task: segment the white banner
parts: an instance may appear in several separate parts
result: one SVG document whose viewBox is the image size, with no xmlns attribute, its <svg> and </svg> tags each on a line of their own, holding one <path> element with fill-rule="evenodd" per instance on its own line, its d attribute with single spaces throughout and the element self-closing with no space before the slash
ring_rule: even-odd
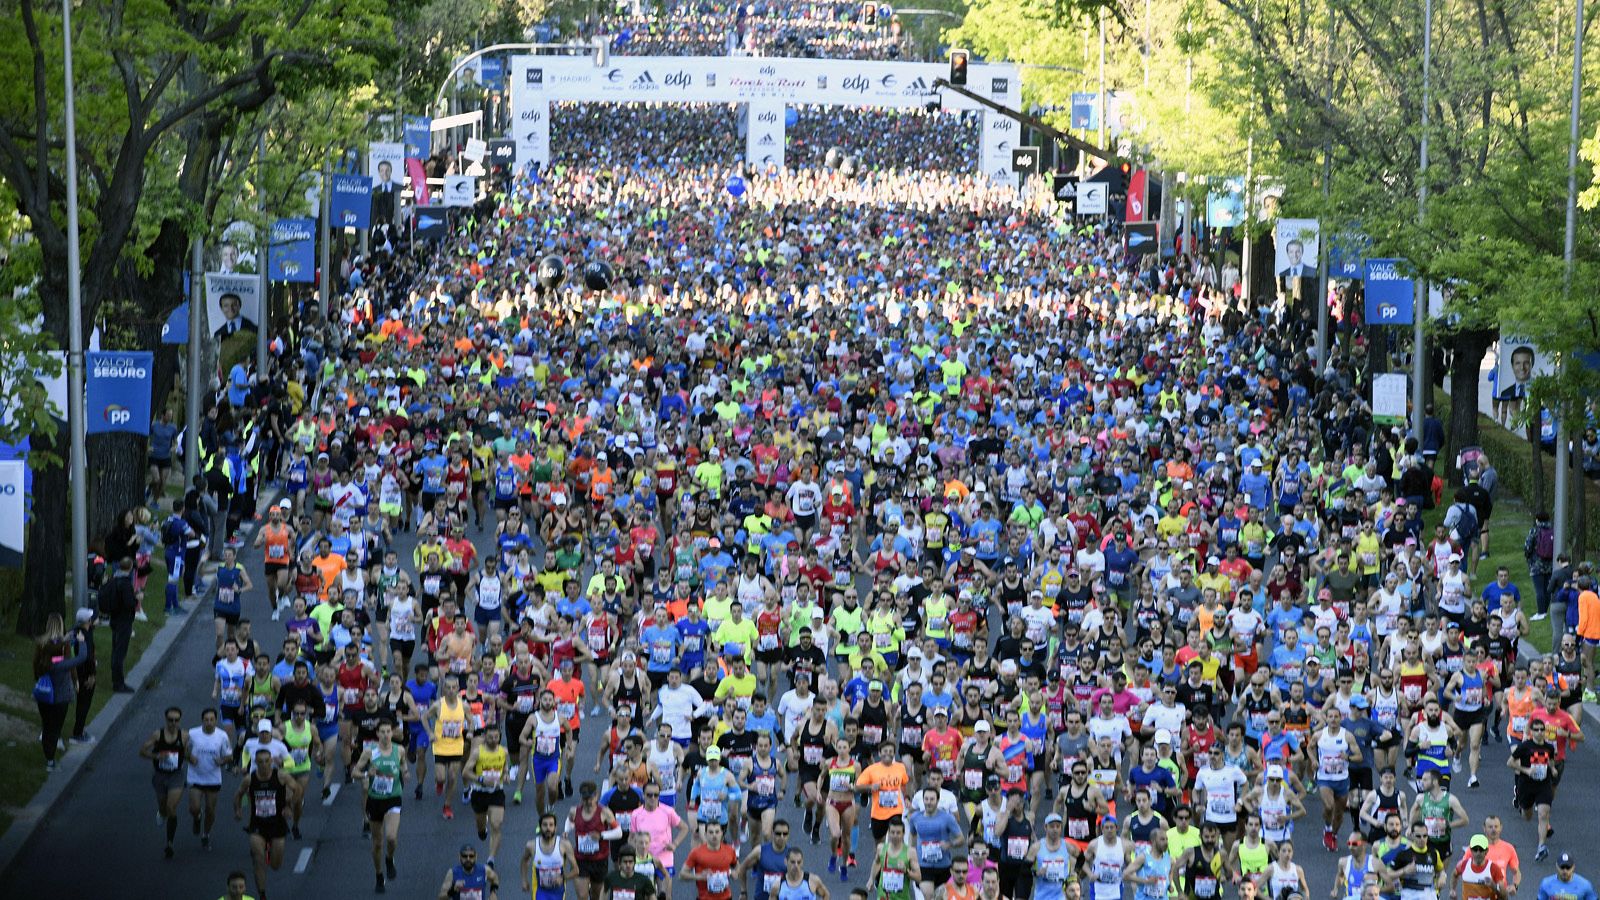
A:
<svg viewBox="0 0 1600 900">
<path fill-rule="evenodd" d="M 475 162 L 481 162 L 487 154 L 487 143 L 481 139 L 473 138 L 468 138 L 463 149 L 462 156 L 468 160 Z"/>
<path fill-rule="evenodd" d="M 260 315 L 260 276 L 208 272 L 205 277 L 206 281 L 207 327 L 212 329 L 214 338 L 221 341 L 238 331 L 257 332 Z"/>
<path fill-rule="evenodd" d="M 444 186 L 441 204 L 447 207 L 468 207 L 474 204 L 476 192 L 476 179 L 470 176 L 460 175 L 447 175 L 444 179 Z"/>
<path fill-rule="evenodd" d="M 1409 390 L 1409 377 L 1403 373 L 1385 373 L 1374 376 L 1371 412 L 1375 420 L 1386 422 L 1405 422 L 1408 415 L 1407 405 Z"/>
<path fill-rule="evenodd" d="M 980 104 L 953 92 L 936 90 L 932 82 L 949 74 L 944 63 L 738 57 L 614 57 L 608 68 L 597 68 L 590 57 L 513 56 L 511 94 L 519 163 L 549 161 L 549 103 L 553 101 L 606 102 L 750 103 L 751 119 L 747 133 L 747 158 L 759 161 L 768 156 L 768 146 L 778 146 L 773 161 L 780 165 L 785 105 L 803 104 L 919 108 L 937 100 L 948 110 L 984 110 Z M 1020 124 L 986 110 L 981 153 L 982 171 L 1015 185 L 1017 176 L 1010 172 L 1010 149 L 1020 144 Z M 974 65 L 969 68 L 968 89 L 1014 109 L 1020 107 L 1021 89 L 1019 71 L 1012 65 Z M 772 145 L 751 147 L 749 141 L 762 141 L 759 112 L 776 107 L 778 114 Z"/>
<path fill-rule="evenodd" d="M 1077 189 L 1076 214 L 1081 216 L 1094 215 L 1106 215 L 1108 211 L 1108 201 L 1109 187 L 1106 183 L 1084 181 L 1080 183 Z"/>
<path fill-rule="evenodd" d="M 20 565 L 24 549 L 26 526 L 26 464 L 21 461 L 0 461 L 0 565 L 11 566 Z"/>
<path fill-rule="evenodd" d="M 1012 171 L 1012 150 L 1021 145 L 1021 124 L 1015 120 L 995 112 L 986 110 L 981 114 L 980 171 L 989 176 L 992 180 L 1017 186 L 1019 174 Z"/>
<path fill-rule="evenodd" d="M 746 134 L 746 160 L 764 172 L 770 169 L 783 169 L 785 162 L 786 126 L 787 107 L 785 103 L 768 101 L 754 101 L 749 104 Z"/>
</svg>

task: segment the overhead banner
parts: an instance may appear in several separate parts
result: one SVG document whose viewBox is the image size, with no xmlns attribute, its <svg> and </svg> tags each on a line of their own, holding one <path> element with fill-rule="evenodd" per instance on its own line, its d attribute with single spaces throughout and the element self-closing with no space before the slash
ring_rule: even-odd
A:
<svg viewBox="0 0 1600 900">
<path fill-rule="evenodd" d="M 150 421 L 153 353 L 145 351 L 112 351 L 86 353 L 86 430 L 88 434 L 125 433 L 148 435 Z"/>
<path fill-rule="evenodd" d="M 1275 237 L 1275 258 L 1274 269 L 1280 279 L 1291 280 L 1317 277 L 1320 245 L 1320 225 L 1316 219 L 1281 219 L 1277 222 Z"/>
<path fill-rule="evenodd" d="M 610 67 L 596 67 L 591 56 L 521 56 L 512 56 L 510 88 L 518 164 L 549 164 L 549 104 L 553 101 L 743 103 L 920 108 L 937 99 L 947 111 L 983 110 L 980 164 L 985 175 L 1016 185 L 1016 175 L 1010 171 L 1010 150 L 1021 144 L 1020 124 L 964 96 L 935 88 L 934 82 L 949 75 L 944 63 L 726 56 L 704 57 L 612 57 Z M 970 65 L 967 88 L 1002 105 L 1017 109 L 1021 102 L 1020 75 L 1015 65 Z"/>
<path fill-rule="evenodd" d="M 404 158 L 427 159 L 431 153 L 431 119 L 427 116 L 406 116 L 404 120 L 403 134 Z"/>
<path fill-rule="evenodd" d="M 26 491 L 27 467 L 23 461 L 0 461 L 0 567 L 14 568 L 22 565 L 26 528 Z"/>
<path fill-rule="evenodd" d="M 1128 183 L 1125 222 L 1142 222 L 1146 220 L 1147 204 L 1148 173 L 1141 168 L 1132 172 Z"/>
<path fill-rule="evenodd" d="M 336 227 L 363 229 L 370 228 L 372 201 L 372 180 L 364 175 L 333 175 L 332 211 L 332 224 Z"/>
<path fill-rule="evenodd" d="M 748 107 L 748 126 L 746 130 L 746 161 L 764 172 L 783 169 L 785 161 L 786 129 L 787 108 L 785 103 L 772 101 L 752 101 Z"/>
<path fill-rule="evenodd" d="M 1078 215 L 1084 216 L 1093 215 L 1106 215 L 1108 211 L 1109 185 L 1101 182 L 1082 181 L 1078 184 L 1077 191 L 1076 211 Z"/>
<path fill-rule="evenodd" d="M 1099 95 L 1095 93 L 1082 93 L 1074 92 L 1071 97 L 1070 118 L 1070 127 L 1074 129 L 1089 130 L 1098 130 L 1099 126 L 1098 103 Z"/>
<path fill-rule="evenodd" d="M 1368 259 L 1365 263 L 1365 316 L 1368 325 L 1409 325 L 1413 323 L 1414 305 L 1414 281 L 1401 271 L 1405 261 L 1397 259 Z"/>
<path fill-rule="evenodd" d="M 316 222 L 308 218 L 277 219 L 270 230 L 268 253 L 268 276 L 273 281 L 309 283 L 315 281 L 315 250 Z"/>
<path fill-rule="evenodd" d="M 476 190 L 475 185 L 476 179 L 470 176 L 458 175 L 446 175 L 445 182 L 441 198 L 442 205 L 448 207 L 471 207 L 475 201 Z"/>
<path fill-rule="evenodd" d="M 1127 224 L 1125 231 L 1126 247 L 1129 256 L 1141 256 L 1157 254 L 1159 248 L 1159 222 L 1139 222 Z"/>
<path fill-rule="evenodd" d="M 258 276 L 226 273 L 206 273 L 207 323 L 216 339 L 222 340 L 239 331 L 257 333 L 261 307 L 260 284 Z"/>
<path fill-rule="evenodd" d="M 1206 218 L 1209 226 L 1215 228 L 1236 227 L 1244 223 L 1244 201 L 1243 178 L 1234 177 L 1220 180 L 1219 189 L 1209 192 L 1207 196 Z"/>
</svg>

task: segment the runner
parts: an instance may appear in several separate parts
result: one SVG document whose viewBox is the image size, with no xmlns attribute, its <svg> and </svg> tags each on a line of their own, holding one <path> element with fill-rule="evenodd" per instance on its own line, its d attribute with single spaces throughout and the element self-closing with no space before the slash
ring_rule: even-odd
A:
<svg viewBox="0 0 1600 900">
<path fill-rule="evenodd" d="M 480 868 L 477 863 L 477 850 L 471 843 L 462 845 L 459 854 L 459 862 L 447 871 L 439 890 L 440 897 L 462 900 L 492 900 L 497 896 L 498 876 L 491 862 L 486 868 Z"/>
<path fill-rule="evenodd" d="M 535 900 L 560 900 L 564 897 L 566 881 L 578 872 L 570 843 L 558 835 L 556 817 L 550 813 L 542 813 L 540 817 L 538 831 L 534 838 L 526 843 L 520 862 L 522 888 L 525 893 L 531 891 Z"/>
<path fill-rule="evenodd" d="M 266 897 L 267 868 L 280 869 L 284 860 L 284 842 L 288 832 L 285 811 L 298 793 L 297 783 L 278 768 L 270 750 L 262 747 L 254 753 L 254 766 L 241 782 L 232 804 L 235 818 L 242 819 L 241 802 L 248 798 L 250 806 L 250 819 L 247 828 L 258 895 Z"/>
<path fill-rule="evenodd" d="M 174 842 L 178 824 L 178 806 L 183 794 L 185 782 L 185 765 L 194 755 L 194 748 L 190 745 L 187 732 L 182 728 L 182 710 L 172 706 L 165 711 L 163 725 L 148 738 L 140 749 L 140 756 L 152 761 L 154 769 L 152 782 L 156 795 L 158 819 L 165 827 L 164 857 L 170 859 L 174 857 Z"/>
<path fill-rule="evenodd" d="M 210 850 L 211 834 L 215 823 L 217 803 L 222 784 L 223 769 L 233 757 L 233 747 L 226 733 L 219 728 L 216 710 L 208 708 L 202 711 L 200 725 L 188 730 L 189 755 L 186 779 L 189 793 L 189 809 L 193 833 L 199 836 L 202 850 Z"/>
<path fill-rule="evenodd" d="M 386 880 L 392 881 L 398 876 L 394 860 L 397 848 L 401 807 L 408 768 L 400 748 L 393 743 L 394 724 L 386 720 L 378 723 L 376 745 L 363 751 L 354 768 L 355 776 L 363 779 L 365 784 L 365 821 L 369 828 L 372 844 L 372 858 L 375 871 L 375 890 L 380 893 L 386 891 Z"/>
<path fill-rule="evenodd" d="M 493 870 L 500 843 L 505 810 L 505 784 L 509 779 L 509 754 L 502 744 L 498 727 L 490 727 L 485 730 L 481 741 L 473 746 L 468 755 L 463 770 L 471 793 L 471 803 L 479 839 L 488 841 L 487 865 Z"/>
</svg>

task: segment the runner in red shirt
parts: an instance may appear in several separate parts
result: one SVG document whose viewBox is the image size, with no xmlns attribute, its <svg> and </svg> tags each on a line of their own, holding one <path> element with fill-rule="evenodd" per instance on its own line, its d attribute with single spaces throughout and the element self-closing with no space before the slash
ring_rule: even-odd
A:
<svg viewBox="0 0 1600 900">
<path fill-rule="evenodd" d="M 684 877 L 696 882 L 698 900 L 730 900 L 733 873 L 737 863 L 737 854 L 733 848 L 722 842 L 723 825 L 716 823 L 704 823 L 701 827 L 705 835 L 706 842 L 694 848 L 684 862 Z"/>
</svg>

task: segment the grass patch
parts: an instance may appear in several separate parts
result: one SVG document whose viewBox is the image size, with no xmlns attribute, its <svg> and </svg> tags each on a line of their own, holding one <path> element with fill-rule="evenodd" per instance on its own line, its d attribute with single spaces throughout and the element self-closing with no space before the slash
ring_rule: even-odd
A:
<svg viewBox="0 0 1600 900">
<path fill-rule="evenodd" d="M 0 834 L 9 828 L 19 810 L 27 804 L 46 780 L 38 738 L 38 711 L 30 693 L 35 680 L 32 673 L 33 641 L 14 633 L 14 621 L 8 621 L 0 631 L 0 749 L 0 798 Z M 167 615 L 162 612 L 167 575 L 164 566 L 157 557 L 146 585 L 144 609 L 150 621 L 135 624 L 126 667 L 131 672 L 154 637 L 166 623 Z M 91 707 L 91 722 L 113 695 L 111 676 L 112 639 L 110 627 L 95 628 L 97 683 Z M 68 743 L 65 756 L 88 753 L 89 748 Z M 75 702 L 65 728 L 70 732 L 76 711 Z"/>
</svg>

